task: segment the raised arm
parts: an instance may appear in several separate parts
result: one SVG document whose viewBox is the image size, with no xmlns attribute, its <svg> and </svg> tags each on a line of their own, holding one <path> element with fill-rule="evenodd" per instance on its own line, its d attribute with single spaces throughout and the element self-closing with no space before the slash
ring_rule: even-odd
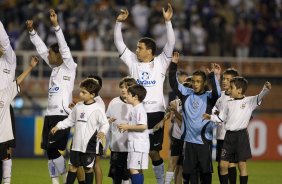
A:
<svg viewBox="0 0 282 184">
<path fill-rule="evenodd" d="M 258 102 L 262 101 L 262 98 L 266 95 L 268 94 L 271 89 L 271 83 L 270 82 L 266 82 L 263 87 L 262 91 L 261 91 L 259 95 L 258 93 Z"/>
<path fill-rule="evenodd" d="M 59 51 L 62 57 L 64 63 L 67 67 L 71 69 L 71 68 L 75 67 L 76 69 L 76 65 L 74 61 L 69 48 L 66 42 L 65 38 L 61 29 L 58 23 L 58 20 L 57 15 L 53 9 L 51 9 L 49 10 L 50 16 L 50 20 L 55 30 L 55 32 L 57 39 L 59 47 Z"/>
<path fill-rule="evenodd" d="M 37 65 L 39 60 L 38 59 L 37 57 L 33 56 L 32 57 L 29 67 L 25 70 L 24 71 L 16 80 L 18 85 L 20 85 L 25 78 L 29 75 L 33 68 Z"/>
<path fill-rule="evenodd" d="M 212 89 L 212 93 L 211 98 L 213 107 L 215 105 L 217 100 L 220 96 L 221 94 L 221 90 L 220 86 L 217 75 L 218 76 L 220 75 L 221 69 L 220 65 L 213 63 L 212 62 L 211 69 L 212 70 L 207 70 L 211 73 L 208 74 L 208 79 L 210 80 Z"/>
<path fill-rule="evenodd" d="M 33 21 L 31 20 L 27 20 L 26 22 L 26 26 L 30 36 L 30 39 L 34 46 L 35 46 L 38 53 L 45 62 L 51 67 L 50 63 L 49 62 L 48 56 L 49 54 L 49 50 L 45 44 L 34 29 L 33 26 Z"/>
<path fill-rule="evenodd" d="M 165 10 L 164 8 L 162 9 L 163 13 L 163 18 L 164 16 L 166 26 L 167 34 L 167 42 L 163 50 L 166 56 L 166 57 L 171 58 L 172 56 L 173 51 L 175 43 L 175 37 L 174 32 L 172 26 L 171 19 L 173 14 L 173 10 L 171 4 L 168 4 L 168 7 L 166 11 Z"/>
<path fill-rule="evenodd" d="M 114 31 L 114 42 L 120 55 L 122 55 L 126 48 L 127 48 L 123 40 L 122 33 L 121 28 L 122 30 L 122 22 L 124 22 L 127 18 L 129 14 L 128 10 L 127 9 L 123 10 L 123 8 L 117 18 Z"/>
<path fill-rule="evenodd" d="M 10 44 L 10 41 L 8 36 L 1 21 L 0 22 L 0 57 L 4 57 L 5 59 L 8 63 L 16 65 L 16 56 Z"/>
</svg>

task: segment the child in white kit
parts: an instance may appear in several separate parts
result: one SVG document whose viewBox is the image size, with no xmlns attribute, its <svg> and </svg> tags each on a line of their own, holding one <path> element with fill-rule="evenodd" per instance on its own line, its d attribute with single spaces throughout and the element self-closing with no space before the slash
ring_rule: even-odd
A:
<svg viewBox="0 0 282 184">
<path fill-rule="evenodd" d="M 129 169 L 131 176 L 131 180 L 132 184 L 144 184 L 144 178 L 142 170 L 144 169 L 148 169 L 148 156 L 150 145 L 149 139 L 149 135 L 147 129 L 147 115 L 142 102 L 146 95 L 146 90 L 143 86 L 139 85 L 133 85 L 128 88 L 128 92 L 126 100 L 129 104 L 133 105 L 133 108 L 129 115 L 129 122 L 118 125 L 118 127 L 121 132 L 128 131 L 128 157 L 127 168 Z"/>
</svg>

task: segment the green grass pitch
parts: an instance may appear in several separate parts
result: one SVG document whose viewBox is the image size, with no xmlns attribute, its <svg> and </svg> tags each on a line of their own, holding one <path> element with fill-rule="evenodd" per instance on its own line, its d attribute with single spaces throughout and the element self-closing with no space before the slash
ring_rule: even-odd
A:
<svg viewBox="0 0 282 184">
<path fill-rule="evenodd" d="M 50 184 L 51 182 L 48 172 L 47 167 L 47 160 L 42 158 L 43 159 L 19 159 L 15 158 L 14 160 L 13 158 L 12 179 L 11 184 Z M 282 184 L 282 161 L 248 161 L 249 181 L 250 184 Z M 110 178 L 107 177 L 109 165 L 109 159 L 102 159 L 101 164 L 103 171 L 103 183 L 108 184 L 112 183 Z M 144 171 L 145 184 L 152 184 L 156 183 L 151 165 L 150 165 L 148 170 Z M 216 163 L 214 163 L 214 168 L 215 172 L 213 175 L 213 184 L 219 184 L 218 180 L 216 168 Z M 236 181 L 239 183 L 239 180 Z"/>
</svg>

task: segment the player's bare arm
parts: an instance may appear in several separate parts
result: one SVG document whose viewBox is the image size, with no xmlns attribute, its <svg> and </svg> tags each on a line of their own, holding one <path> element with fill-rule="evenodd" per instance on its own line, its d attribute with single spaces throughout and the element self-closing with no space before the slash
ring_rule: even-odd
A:
<svg viewBox="0 0 282 184">
<path fill-rule="evenodd" d="M 202 117 L 204 118 L 202 119 L 211 120 L 211 115 L 206 113 L 205 114 L 204 113 Z"/>
<path fill-rule="evenodd" d="M 172 7 L 170 3 L 168 3 L 168 7 L 166 11 L 163 7 L 162 9 L 163 13 L 163 16 L 166 22 L 170 21 L 173 15 L 173 11 Z"/>
<path fill-rule="evenodd" d="M 17 83 L 18 85 L 22 83 L 22 82 L 28 75 L 32 70 L 38 63 L 39 59 L 37 57 L 33 56 L 32 57 L 29 67 L 17 78 Z"/>
<path fill-rule="evenodd" d="M 180 55 L 179 52 L 174 52 L 173 54 L 172 61 L 173 63 L 178 64 Z"/>
<path fill-rule="evenodd" d="M 105 136 L 104 132 L 98 132 L 97 134 L 97 138 L 100 140 L 102 140 Z"/>
<path fill-rule="evenodd" d="M 268 88 L 266 89 L 271 90 L 271 83 L 267 81 L 264 85 L 264 88 Z"/>
<path fill-rule="evenodd" d="M 0 57 L 2 57 L 3 53 L 3 51 L 0 47 Z"/>
<path fill-rule="evenodd" d="M 120 22 L 124 22 L 127 18 L 129 14 L 129 13 L 127 9 L 122 9 L 121 8 L 120 13 L 117 18 L 117 21 Z"/>
<path fill-rule="evenodd" d="M 54 9 L 50 9 L 49 11 L 50 15 L 50 20 L 54 28 L 55 27 L 59 25 L 58 22 L 57 14 L 55 13 Z"/>
</svg>

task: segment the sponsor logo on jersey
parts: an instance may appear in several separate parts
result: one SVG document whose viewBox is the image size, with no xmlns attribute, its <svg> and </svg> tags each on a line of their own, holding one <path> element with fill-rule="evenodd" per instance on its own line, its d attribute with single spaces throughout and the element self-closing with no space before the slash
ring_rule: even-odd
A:
<svg viewBox="0 0 282 184">
<path fill-rule="evenodd" d="M 63 80 L 66 80 L 70 81 L 71 77 L 67 76 L 63 76 Z"/>
<path fill-rule="evenodd" d="M 245 102 L 241 104 L 240 108 L 243 109 L 246 107 L 246 102 Z"/>
<path fill-rule="evenodd" d="M 9 74 L 10 74 L 10 70 L 8 69 L 3 69 L 3 72 Z"/>
<path fill-rule="evenodd" d="M 49 88 L 49 93 L 58 93 L 58 92 L 60 88 L 57 86 L 51 86 L 53 87 Z"/>
<path fill-rule="evenodd" d="M 147 72 L 142 72 L 140 79 L 137 79 L 137 83 L 141 85 L 149 87 L 151 86 L 155 86 L 156 84 L 156 80 L 150 80 L 151 77 L 149 73 Z"/>
</svg>

